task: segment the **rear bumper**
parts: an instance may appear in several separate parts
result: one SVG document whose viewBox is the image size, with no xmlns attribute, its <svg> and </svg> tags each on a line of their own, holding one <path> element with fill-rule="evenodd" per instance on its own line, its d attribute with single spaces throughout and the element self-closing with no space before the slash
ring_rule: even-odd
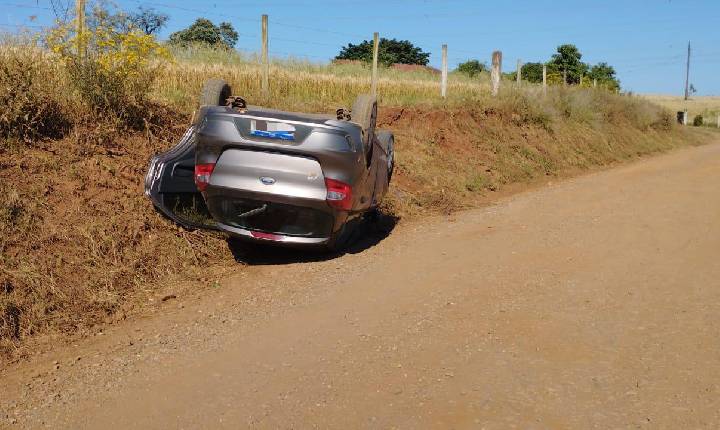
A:
<svg viewBox="0 0 720 430">
<path fill-rule="evenodd" d="M 329 243 L 331 237 L 315 238 L 301 237 L 277 234 L 257 236 L 257 232 L 250 230 L 218 223 L 218 228 L 236 238 L 255 243 L 262 243 L 292 247 L 300 247 L 319 248 Z"/>
</svg>

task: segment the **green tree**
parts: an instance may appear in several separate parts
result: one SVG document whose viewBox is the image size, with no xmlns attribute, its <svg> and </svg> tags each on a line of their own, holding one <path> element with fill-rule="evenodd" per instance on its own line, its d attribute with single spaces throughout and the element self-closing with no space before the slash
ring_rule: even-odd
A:
<svg viewBox="0 0 720 430">
<path fill-rule="evenodd" d="M 616 77 L 616 73 L 613 67 L 609 65 L 605 62 L 601 62 L 591 67 L 587 75 L 589 79 L 596 80 L 599 85 L 615 91 L 619 90 L 620 86 L 620 82 Z"/>
<path fill-rule="evenodd" d="M 467 75 L 471 78 L 487 70 L 487 64 L 479 61 L 475 59 L 460 63 L 456 70 Z"/>
<path fill-rule="evenodd" d="M 238 40 L 239 36 L 238 32 L 236 32 L 231 24 L 227 22 L 223 22 L 218 26 L 222 42 L 229 47 L 234 47 Z"/>
<path fill-rule="evenodd" d="M 223 22 L 218 26 L 214 25 L 210 20 L 203 18 L 198 18 L 190 27 L 176 32 L 170 35 L 170 43 L 175 44 L 184 45 L 192 43 L 202 43 L 213 46 L 223 46 L 229 48 L 233 48 L 237 42 L 238 38 L 238 34 L 234 29 L 230 23 Z"/>
<path fill-rule="evenodd" d="M 572 44 L 565 44 L 557 47 L 557 53 L 553 55 L 548 65 L 551 71 L 561 73 L 559 74 L 567 73 L 567 84 L 579 84 L 581 77 L 585 75 L 589 66 L 581 61 L 582 55 L 576 46 Z"/>
<path fill-rule="evenodd" d="M 381 38 L 379 42 L 379 46 L 378 61 L 385 65 L 390 65 L 395 63 L 408 64 L 414 64 L 426 66 L 429 61 L 430 54 L 423 51 L 408 40 L 389 39 Z M 371 63 L 373 55 L 373 41 L 365 40 L 358 44 L 349 43 L 347 46 L 342 48 L 340 52 L 335 58 L 339 60 L 358 60 Z"/>
<path fill-rule="evenodd" d="M 522 79 L 533 83 L 541 83 L 543 78 L 543 68 L 544 64 L 539 62 L 532 62 L 523 64 L 521 69 L 522 73 Z"/>
<path fill-rule="evenodd" d="M 145 8 L 141 5 L 136 12 L 131 13 L 128 17 L 129 21 L 136 27 L 148 35 L 156 34 L 159 30 L 165 26 L 169 18 L 167 14 L 157 12 L 152 8 Z"/>
</svg>

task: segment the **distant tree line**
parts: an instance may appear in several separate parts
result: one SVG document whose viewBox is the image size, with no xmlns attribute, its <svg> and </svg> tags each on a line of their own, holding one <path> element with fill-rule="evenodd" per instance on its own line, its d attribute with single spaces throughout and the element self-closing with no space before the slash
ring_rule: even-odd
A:
<svg viewBox="0 0 720 430">
<path fill-rule="evenodd" d="M 135 11 L 129 13 L 124 11 L 109 7 L 103 3 L 96 3 L 88 16 L 88 27 L 92 29 L 96 27 L 101 23 L 105 26 L 109 27 L 121 33 L 127 33 L 131 31 L 140 31 L 148 35 L 156 35 L 159 30 L 166 26 L 169 17 L 167 14 L 161 13 L 152 8 L 146 8 L 141 6 Z"/>
<path fill-rule="evenodd" d="M 408 40 L 403 40 L 380 38 L 378 50 L 378 63 L 389 66 L 396 63 L 403 64 L 412 64 L 425 66 L 429 63 L 430 53 L 424 52 L 421 48 L 417 47 Z M 365 40 L 357 44 L 350 43 L 339 51 L 341 52 L 334 58 L 340 60 L 356 60 L 366 62 L 371 62 L 373 58 L 373 40 Z"/>
<path fill-rule="evenodd" d="M 548 84 L 562 84 L 565 78 L 567 84 L 577 85 L 581 83 L 587 86 L 591 85 L 595 81 L 600 86 L 616 91 L 620 89 L 620 82 L 617 78 L 615 69 L 607 63 L 603 62 L 593 65 L 582 62 L 582 54 L 574 44 L 565 44 L 558 47 L 556 53 L 546 62 L 531 62 L 523 64 L 521 68 L 521 76 L 523 80 L 535 83 L 542 83 L 543 66 L 547 66 Z M 487 64 L 473 59 L 459 64 L 456 70 L 471 77 L 488 70 Z M 509 79 L 516 79 L 516 71 L 504 75 Z"/>
<path fill-rule="evenodd" d="M 100 25 L 112 28 L 121 33 L 127 33 L 133 31 L 140 31 L 149 35 L 156 35 L 161 29 L 165 27 L 169 19 L 167 14 L 161 13 L 152 8 L 139 7 L 136 11 L 126 12 L 102 3 L 96 3 L 88 17 L 88 27 L 92 29 Z M 239 35 L 230 22 L 221 22 L 217 25 L 204 18 L 199 18 L 188 27 L 170 34 L 169 44 L 182 45 L 199 43 L 217 47 L 234 48 L 238 40 Z"/>
<path fill-rule="evenodd" d="M 169 38 L 170 44 L 183 45 L 198 43 L 219 47 L 234 48 L 240 35 L 236 32 L 231 23 L 226 22 L 222 22 L 217 25 L 213 24 L 210 20 L 203 18 L 198 18 L 192 25 L 185 29 L 172 33 Z"/>
</svg>

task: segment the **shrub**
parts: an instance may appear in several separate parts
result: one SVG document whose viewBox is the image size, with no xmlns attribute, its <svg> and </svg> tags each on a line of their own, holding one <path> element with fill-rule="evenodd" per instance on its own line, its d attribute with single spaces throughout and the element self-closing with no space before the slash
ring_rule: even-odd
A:
<svg viewBox="0 0 720 430">
<path fill-rule="evenodd" d="M 3 141 L 3 145 L 7 144 L 6 139 L 17 139 L 27 142 L 33 139 L 44 137 L 59 137 L 68 129 L 69 124 L 64 111 L 58 100 L 57 81 L 51 61 L 34 46 L 5 46 L 0 51 L 0 121 L 0 137 Z"/>
<path fill-rule="evenodd" d="M 703 124 L 703 116 L 701 115 L 696 115 L 693 120 L 693 126 L 702 126 Z"/>
<path fill-rule="evenodd" d="M 151 36 L 138 31 L 120 32 L 112 26 L 100 22 L 97 26 L 81 35 L 74 34 L 67 26 L 58 26 L 48 34 L 47 43 L 51 50 L 62 58 L 66 66 L 70 83 L 76 94 L 93 115 L 104 119 L 117 120 L 121 123 L 134 128 L 142 126 L 146 117 L 150 116 L 148 96 L 163 62 L 154 60 L 170 60 L 170 53 Z M 77 49 L 78 41 L 88 48 L 85 55 L 78 55 Z"/>
<path fill-rule="evenodd" d="M 531 63 L 526 63 L 521 66 L 521 78 L 524 80 L 535 83 L 541 83 L 543 79 L 543 72 L 544 64 L 539 62 L 529 62 Z"/>
<path fill-rule="evenodd" d="M 458 72 L 463 73 L 472 78 L 473 77 L 482 73 L 483 72 L 487 71 L 487 65 L 477 60 L 469 60 L 458 65 L 457 70 Z"/>
</svg>

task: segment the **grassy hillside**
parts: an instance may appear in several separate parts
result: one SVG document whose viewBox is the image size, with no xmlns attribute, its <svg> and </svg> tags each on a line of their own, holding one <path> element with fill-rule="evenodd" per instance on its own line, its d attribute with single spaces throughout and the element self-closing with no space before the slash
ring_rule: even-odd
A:
<svg viewBox="0 0 720 430">
<path fill-rule="evenodd" d="M 116 93 L 97 93 L 93 88 L 77 87 L 71 67 L 44 51 L 5 46 L 0 49 L 0 102 L 9 107 L 0 114 L 0 351 L 8 357 L 27 352 L 28 341 L 45 336 L 80 336 L 99 324 L 116 322 L 147 306 L 163 284 L 173 279 L 193 280 L 195 288 L 211 285 L 211 276 L 239 268 L 221 235 L 186 231 L 159 216 L 143 194 L 142 181 L 150 155 L 170 148 L 188 124 L 202 80 L 215 75 L 226 78 L 251 102 L 289 109 L 329 112 L 339 106 L 349 106 L 355 95 L 369 88 L 368 71 L 357 65 L 321 66 L 294 62 L 274 64 L 272 71 L 272 98 L 262 101 L 258 89 L 258 67 L 249 59 L 240 57 L 210 64 L 197 55 L 176 57 L 173 63 L 153 65 L 156 78 L 149 87 L 122 86 L 123 82 L 104 83 L 120 86 Z M 399 217 L 444 213 L 473 206 L 507 186 L 601 166 L 676 147 L 704 142 L 703 136 L 674 126 L 672 114 L 640 98 L 615 95 L 600 90 L 553 87 L 545 95 L 539 87 L 505 87 L 499 97 L 490 97 L 485 81 L 452 76 L 449 101 L 440 100 L 436 77 L 422 72 L 382 71 L 380 126 L 396 132 L 397 172 L 385 209 Z"/>
</svg>

